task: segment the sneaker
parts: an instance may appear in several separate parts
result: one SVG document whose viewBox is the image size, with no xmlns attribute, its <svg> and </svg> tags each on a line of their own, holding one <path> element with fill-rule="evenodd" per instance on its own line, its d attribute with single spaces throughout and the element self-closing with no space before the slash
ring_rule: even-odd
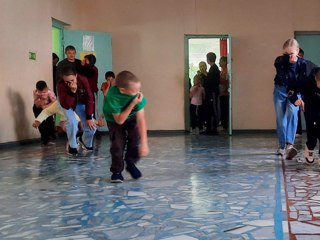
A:
<svg viewBox="0 0 320 240">
<path fill-rule="evenodd" d="M 313 164 L 315 160 L 314 157 L 314 152 L 313 150 L 309 150 L 307 146 L 307 145 L 305 146 L 304 155 L 305 159 L 307 164 Z"/>
<path fill-rule="evenodd" d="M 78 151 L 77 148 L 73 148 L 69 146 L 71 145 L 68 145 L 68 149 L 67 153 L 72 156 L 77 156 L 78 155 Z"/>
<path fill-rule="evenodd" d="M 141 177 L 142 175 L 142 174 L 138 168 L 136 167 L 134 163 L 127 163 L 127 165 L 126 169 L 130 174 L 133 177 L 131 178 L 137 179 Z"/>
<path fill-rule="evenodd" d="M 292 160 L 297 154 L 298 153 L 296 147 L 295 149 L 293 145 L 288 145 L 286 151 L 286 159 L 288 160 Z"/>
<path fill-rule="evenodd" d="M 285 151 L 286 153 L 285 149 L 278 148 L 277 151 L 277 153 L 276 154 L 281 156 L 284 157 L 285 155 Z"/>
<path fill-rule="evenodd" d="M 83 137 L 78 137 L 78 141 L 82 148 L 87 151 L 93 151 L 93 147 L 88 147 L 83 143 L 82 138 Z"/>
<path fill-rule="evenodd" d="M 111 183 L 122 183 L 124 179 L 121 173 L 113 173 L 111 177 Z"/>
</svg>

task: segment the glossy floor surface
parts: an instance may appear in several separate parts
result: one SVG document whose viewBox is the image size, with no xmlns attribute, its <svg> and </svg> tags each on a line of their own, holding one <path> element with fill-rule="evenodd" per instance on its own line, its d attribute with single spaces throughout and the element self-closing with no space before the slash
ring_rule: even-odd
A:
<svg viewBox="0 0 320 240">
<path fill-rule="evenodd" d="M 61 138 L 52 145 L 44 147 L 37 143 L 17 147 L 1 148 L 0 161 L 0 239 L 101 240 L 105 239 L 116 240 L 151 240 L 155 239 L 168 240 L 185 240 L 270 239 L 311 240 L 320 238 L 320 184 L 318 164 L 308 166 L 296 160 L 290 161 L 281 160 L 275 153 L 277 142 L 275 134 L 237 134 L 231 137 L 222 134 L 218 136 L 202 136 L 178 133 L 174 134 L 154 134 L 149 135 L 150 155 L 139 162 L 138 166 L 144 176 L 138 180 L 133 180 L 128 173 L 124 172 L 125 181 L 121 183 L 110 183 L 110 168 L 109 140 L 107 135 L 95 140 L 95 150 L 92 154 L 83 152 L 77 157 L 68 157 L 65 152 L 65 139 Z M 297 148 L 302 149 L 304 138 L 298 142 Z"/>
</svg>

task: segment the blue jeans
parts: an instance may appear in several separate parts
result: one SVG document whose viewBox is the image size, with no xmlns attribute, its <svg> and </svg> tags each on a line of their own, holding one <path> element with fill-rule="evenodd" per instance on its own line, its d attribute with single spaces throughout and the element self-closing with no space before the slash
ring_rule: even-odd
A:
<svg viewBox="0 0 320 240">
<path fill-rule="evenodd" d="M 92 147 L 94 134 L 95 134 L 96 129 L 91 129 L 87 124 L 86 120 L 86 116 L 85 105 L 80 103 L 78 103 L 75 110 L 71 109 L 65 109 L 61 107 L 67 121 L 66 128 L 67 132 L 68 142 L 71 148 L 77 148 L 78 146 L 76 138 L 76 136 L 78 129 L 78 122 L 76 119 L 75 114 L 76 112 L 80 119 L 82 124 L 83 130 L 82 140 L 86 147 Z"/>
<path fill-rule="evenodd" d="M 277 133 L 279 142 L 279 146 L 281 149 L 285 149 L 287 143 L 290 144 L 294 144 L 295 137 L 297 126 L 298 116 L 297 114 L 300 106 L 296 106 L 291 103 L 287 97 L 287 90 L 285 86 L 274 85 L 273 98 L 276 116 Z"/>
</svg>

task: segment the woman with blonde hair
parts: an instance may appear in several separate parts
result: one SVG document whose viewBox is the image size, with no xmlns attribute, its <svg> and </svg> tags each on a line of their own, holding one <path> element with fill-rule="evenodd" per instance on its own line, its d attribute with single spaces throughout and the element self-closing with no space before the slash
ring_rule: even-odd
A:
<svg viewBox="0 0 320 240">
<path fill-rule="evenodd" d="M 298 57 L 299 49 L 299 43 L 293 38 L 289 38 L 283 45 L 283 55 L 276 57 L 274 65 L 276 69 L 276 74 L 274 80 L 274 85 L 273 98 L 276 116 L 277 132 L 279 143 L 279 147 L 277 153 L 289 160 L 296 156 L 297 152 L 293 145 L 294 143 L 297 126 L 298 115 L 297 114 L 302 101 L 301 99 L 299 87 L 300 83 L 305 80 L 307 76 L 306 69 L 306 61 L 303 59 Z"/>
</svg>

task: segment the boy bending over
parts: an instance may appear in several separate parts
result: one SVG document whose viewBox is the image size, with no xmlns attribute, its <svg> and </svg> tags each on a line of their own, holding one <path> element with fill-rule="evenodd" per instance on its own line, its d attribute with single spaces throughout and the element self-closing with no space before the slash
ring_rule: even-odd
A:
<svg viewBox="0 0 320 240">
<path fill-rule="evenodd" d="M 110 87 L 104 102 L 103 110 L 107 123 L 111 143 L 110 150 L 112 161 L 110 169 L 112 173 L 111 182 L 120 183 L 124 180 L 122 173 L 124 169 L 124 161 L 126 164 L 126 169 L 134 179 L 141 178 L 142 174 L 135 164 L 139 161 L 140 157 L 146 156 L 149 152 L 147 137 L 146 123 L 145 119 L 144 108 L 146 101 L 141 92 L 140 93 L 141 84 L 140 80 L 132 73 L 128 71 L 122 71 L 117 76 L 115 82 L 115 86 Z"/>
</svg>

